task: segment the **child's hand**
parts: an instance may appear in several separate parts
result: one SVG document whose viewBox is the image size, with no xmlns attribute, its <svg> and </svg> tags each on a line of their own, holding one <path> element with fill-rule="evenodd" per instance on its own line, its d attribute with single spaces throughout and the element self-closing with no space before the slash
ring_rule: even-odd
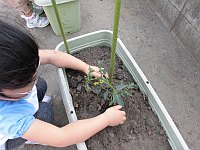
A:
<svg viewBox="0 0 200 150">
<path fill-rule="evenodd" d="M 123 107 L 119 105 L 115 106 L 114 106 L 107 109 L 104 113 L 104 114 L 108 121 L 108 125 L 111 126 L 116 126 L 120 124 L 123 124 L 126 119 L 126 113 L 124 113 L 126 112 L 119 110 Z"/>
<path fill-rule="evenodd" d="M 101 73 L 99 72 L 100 68 L 96 66 L 89 66 L 88 64 L 88 67 L 86 71 L 85 71 L 87 75 L 89 71 L 89 67 L 94 70 L 92 73 L 92 75 L 99 78 L 100 76 L 101 78 Z M 105 77 L 106 75 L 106 78 L 108 78 L 108 74 L 106 73 Z"/>
</svg>

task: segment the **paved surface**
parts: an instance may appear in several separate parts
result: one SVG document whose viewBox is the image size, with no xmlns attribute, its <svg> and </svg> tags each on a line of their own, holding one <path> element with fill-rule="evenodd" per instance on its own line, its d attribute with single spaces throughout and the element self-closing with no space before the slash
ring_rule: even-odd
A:
<svg viewBox="0 0 200 150">
<path fill-rule="evenodd" d="M 170 115 L 173 119 L 187 144 L 193 150 L 198 150 L 200 146 L 200 116 L 199 118 L 200 110 L 200 104 L 199 100 L 200 92 L 200 78 L 199 65 L 188 52 L 185 48 L 183 48 L 172 34 L 166 29 L 164 25 L 150 8 L 149 3 L 145 0 L 127 0 L 122 2 L 119 36 L 120 38 L 126 46 L 144 73 L 151 83 Z M 113 20 L 114 0 L 105 0 L 101 1 L 87 0 L 81 0 L 81 14 L 82 26 L 80 31 L 73 34 L 67 35 L 67 39 L 80 35 L 97 30 L 106 29 L 112 30 Z M 59 91 L 57 75 L 56 72 L 55 67 L 49 66 L 41 68 L 41 75 L 48 81 L 49 89 L 48 93 L 55 97 L 53 105 L 56 110 L 56 123 L 60 126 L 64 125 L 67 121 L 63 108 Z M 42 29 L 32 29 L 31 32 L 36 38 L 42 48 L 55 48 L 58 43 L 62 41 L 61 37 L 55 36 L 50 26 Z M 2 19 L 17 25 L 25 26 L 23 21 L 20 17 L 2 4 L 0 7 L 0 19 Z M 43 146 L 24 146 L 24 150 L 33 149 L 56 149 Z M 75 149 L 75 147 L 70 147 L 62 149 Z"/>
<path fill-rule="evenodd" d="M 151 2 L 151 6 L 152 6 L 154 10 L 165 24 L 168 29 L 169 30 L 177 36 L 177 37 L 181 42 L 189 51 L 192 56 L 199 62 L 200 52 L 200 12 L 199 14 L 200 1 L 198 0 L 147 0 Z"/>
</svg>

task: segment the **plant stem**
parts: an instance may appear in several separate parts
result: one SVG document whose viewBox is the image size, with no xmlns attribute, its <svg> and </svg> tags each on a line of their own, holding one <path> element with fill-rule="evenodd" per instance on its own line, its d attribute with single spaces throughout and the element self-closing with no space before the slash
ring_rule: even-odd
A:
<svg viewBox="0 0 200 150">
<path fill-rule="evenodd" d="M 105 78 L 104 83 L 105 83 L 115 92 L 117 92 L 110 82 L 108 82 Z"/>
<path fill-rule="evenodd" d="M 70 54 L 70 52 L 67 41 L 64 31 L 62 23 L 60 17 L 58 10 L 57 5 L 55 0 L 51 0 L 55 13 L 59 26 L 63 39 L 66 50 L 67 53 Z"/>
<path fill-rule="evenodd" d="M 115 65 L 115 60 L 116 46 L 117 42 L 118 30 L 119 22 L 120 12 L 121 4 L 121 0 L 116 0 L 115 3 L 115 7 L 114 20 L 113 35 L 112 43 L 111 56 L 110 71 L 110 73 L 109 82 L 112 83 L 114 71 Z"/>
</svg>

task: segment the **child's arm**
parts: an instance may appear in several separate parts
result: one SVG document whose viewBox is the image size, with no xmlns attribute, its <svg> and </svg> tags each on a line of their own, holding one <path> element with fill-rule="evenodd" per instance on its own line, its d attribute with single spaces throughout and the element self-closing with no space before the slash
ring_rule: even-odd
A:
<svg viewBox="0 0 200 150">
<path fill-rule="evenodd" d="M 72 69 L 81 71 L 85 73 L 86 74 L 88 73 L 89 65 L 77 58 L 76 58 L 73 56 L 63 52 L 54 50 L 39 50 L 40 62 L 42 64 L 51 64 L 56 66 L 59 67 L 71 68 Z M 93 75 L 98 77 L 100 76 L 99 69 L 100 68 L 93 66 L 89 66 L 94 70 Z"/>
<path fill-rule="evenodd" d="M 59 128 L 55 126 L 45 122 L 36 119 L 22 137 L 23 138 L 28 140 L 37 142 L 41 144 L 46 144 L 52 146 L 59 147 L 63 147 L 82 142 L 86 140 L 101 130 L 108 126 L 115 126 L 121 124 L 123 124 L 126 119 L 125 114 L 126 116 L 125 112 L 120 110 L 121 106 L 117 105 L 119 106 L 115 106 L 108 109 L 102 114 L 90 119 L 80 120 L 71 123 L 61 128 Z"/>
</svg>

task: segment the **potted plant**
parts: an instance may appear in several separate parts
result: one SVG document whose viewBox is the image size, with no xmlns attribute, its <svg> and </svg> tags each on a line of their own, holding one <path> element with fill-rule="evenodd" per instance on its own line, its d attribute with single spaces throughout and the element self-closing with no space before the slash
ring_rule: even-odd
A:
<svg viewBox="0 0 200 150">
<path fill-rule="evenodd" d="M 79 52 L 86 48 L 90 47 L 99 46 L 113 47 L 113 41 L 116 37 L 116 52 L 117 55 L 123 63 L 123 64 L 139 87 L 140 90 L 143 94 L 145 100 L 147 100 L 151 107 L 151 108 L 157 116 L 160 122 L 168 137 L 168 140 L 172 148 L 177 150 L 182 149 L 186 150 L 189 149 L 181 135 L 170 116 L 159 98 L 152 87 L 150 83 L 145 76 L 122 42 L 117 36 L 116 32 L 114 32 L 114 38 L 112 32 L 107 30 L 102 30 L 83 35 L 67 40 L 67 46 L 69 46 L 70 52 L 72 54 Z M 76 121 L 77 117 L 73 103 L 72 97 L 70 93 L 66 72 L 64 68 L 59 68 L 58 71 L 59 80 L 60 88 L 64 104 L 69 121 L 69 122 Z M 66 51 L 66 48 L 64 42 L 57 45 L 56 50 Z M 77 144 L 77 148 L 81 150 L 87 149 L 85 143 Z M 120 10 L 117 7 L 120 8 L 119 3 L 120 5 L 121 1 L 116 0 L 116 4 L 116 10 Z M 110 83 L 112 83 L 112 77 L 113 73 L 110 71 L 111 76 L 110 77 Z M 114 59 L 115 57 L 115 50 L 111 49 L 114 54 Z M 111 62 L 111 66 L 113 65 Z M 66 44 L 66 40 L 65 41 Z"/>
</svg>

